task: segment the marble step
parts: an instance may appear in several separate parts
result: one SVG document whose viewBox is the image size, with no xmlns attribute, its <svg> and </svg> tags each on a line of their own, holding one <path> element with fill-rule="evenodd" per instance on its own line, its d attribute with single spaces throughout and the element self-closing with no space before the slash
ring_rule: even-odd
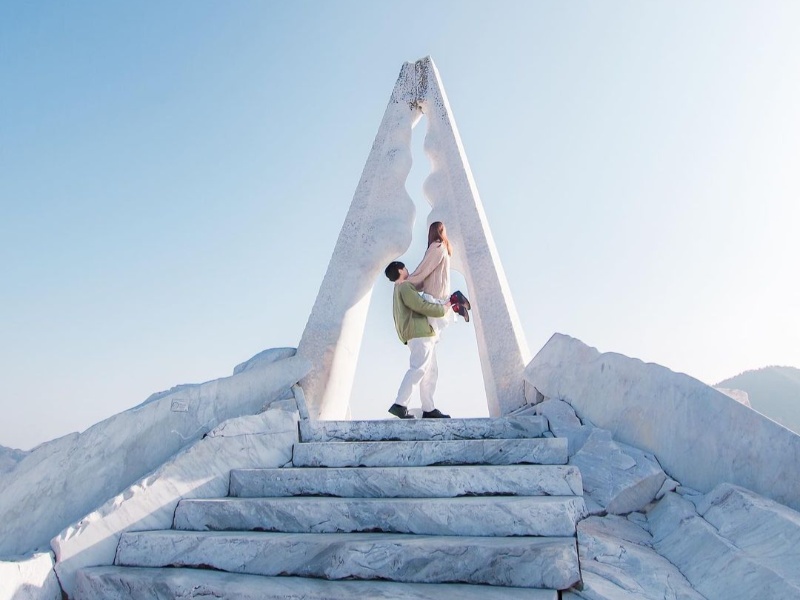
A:
<svg viewBox="0 0 800 600">
<path fill-rule="evenodd" d="M 419 441 L 400 441 L 295 443 L 293 451 L 293 465 L 297 467 L 376 467 L 399 466 L 459 465 L 566 464 L 568 459 L 567 438 L 537 438 L 530 439 Z"/>
<path fill-rule="evenodd" d="M 289 468 L 232 470 L 230 474 L 230 497 L 330 496 L 355 498 L 384 497 L 453 497 L 475 495 L 562 496 L 583 494 L 581 475 L 577 467 L 564 465 L 518 465 L 496 466 L 475 465 L 471 466 L 309 468 Z"/>
<path fill-rule="evenodd" d="M 566 589 L 580 580 L 575 538 L 483 537 L 455 537 L 373 533 L 359 534 L 339 534 L 240 532 L 194 532 L 168 530 L 161 531 L 126 533 L 120 537 L 115 564 L 122 566 L 151 567 L 204 567 L 223 571 L 271 576 L 284 575 L 338 580 L 343 579 L 386 580 L 409 583 L 464 583 L 547 589 Z"/>
<path fill-rule="evenodd" d="M 300 425 L 300 439 L 305 442 L 350 441 L 410 441 L 433 440 L 486 439 L 512 439 L 541 437 L 549 428 L 547 418 L 540 416 L 523 416 L 517 417 L 455 419 L 400 419 L 337 421 L 301 420 Z"/>
<path fill-rule="evenodd" d="M 294 577 L 267 577 L 206 570 L 174 568 L 169 569 L 118 567 L 96 567 L 79 570 L 74 600 L 95 600 L 99 598 L 122 600 L 138 600 L 145 598 L 156 600 L 207 600 L 211 598 L 224 598 L 228 600 L 441 600 L 456 598 L 460 600 L 558 600 L 558 592 L 554 590 L 462 584 L 430 584 L 348 580 L 339 581 Z"/>
<path fill-rule="evenodd" d="M 349 498 L 321 497 L 263 498 L 185 499 L 178 504 L 174 518 L 174 529 L 200 531 L 266 531 L 296 533 L 337 533 L 362 532 L 409 533 L 424 535 L 467 536 L 574 536 L 578 521 L 588 514 L 582 496 L 503 496 L 499 497 L 481 496 L 453 498 Z"/>
</svg>

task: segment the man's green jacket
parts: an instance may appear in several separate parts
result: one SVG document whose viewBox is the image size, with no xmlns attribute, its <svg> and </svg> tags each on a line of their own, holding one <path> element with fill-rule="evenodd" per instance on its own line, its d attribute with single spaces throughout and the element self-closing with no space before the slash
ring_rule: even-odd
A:
<svg viewBox="0 0 800 600">
<path fill-rule="evenodd" d="M 437 304 L 426 301 L 419 294 L 413 284 L 406 282 L 395 284 L 393 300 L 393 316 L 399 338 L 405 345 L 410 339 L 435 336 L 435 332 L 429 323 L 427 317 L 443 317 L 447 310 L 444 305 Z"/>
</svg>

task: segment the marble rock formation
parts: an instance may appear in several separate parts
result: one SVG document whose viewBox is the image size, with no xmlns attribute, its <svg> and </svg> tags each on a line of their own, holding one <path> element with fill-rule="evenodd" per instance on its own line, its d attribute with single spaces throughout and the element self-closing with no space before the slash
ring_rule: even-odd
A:
<svg viewBox="0 0 800 600">
<path fill-rule="evenodd" d="M 666 598 L 679 598 L 683 600 L 705 600 L 704 596 L 696 591 L 677 568 L 654 549 L 652 536 L 638 524 L 628 519 L 617 516 L 598 517 L 592 516 L 578 524 L 578 543 L 583 585 L 581 590 L 572 590 L 561 595 L 564 600 L 574 600 L 578 598 L 589 600 L 662 600 Z"/>
<path fill-rule="evenodd" d="M 640 449 L 656 456 L 661 466 L 671 477 L 705 494 L 719 484 L 729 482 L 751 490 L 795 509 L 800 509 L 800 478 L 786 476 L 787 471 L 800 463 L 800 436 L 695 379 L 655 364 L 650 364 L 615 353 L 601 353 L 578 340 L 562 334 L 555 334 L 524 369 L 531 402 L 541 398 L 566 400 L 575 410 L 579 418 L 609 430 L 615 440 Z"/>
<path fill-rule="evenodd" d="M 800 513 L 738 486 L 722 484 L 707 494 L 669 492 L 642 512 L 631 513 L 625 518 L 613 515 L 589 517 L 578 524 L 578 545 L 583 584 L 561 595 L 564 600 L 620 600 L 678 598 L 690 600 L 729 600 L 733 598 L 800 598 L 800 573 L 797 568 L 800 539 Z"/>
<path fill-rule="evenodd" d="M 710 600 L 736 598 L 800 598 L 800 573 L 798 569 L 800 530 L 800 513 L 752 492 L 729 484 L 722 484 L 704 496 L 684 497 L 670 492 L 647 513 L 649 527 L 653 535 L 653 547 L 679 569 L 694 588 Z"/>
<path fill-rule="evenodd" d="M 534 406 L 536 413 L 546 417 L 551 431 L 557 436 L 568 440 L 570 457 L 569 464 L 578 467 L 582 475 L 584 492 L 590 513 L 625 514 L 642 509 L 655 499 L 668 478 L 653 455 L 614 440 L 609 430 L 582 423 L 571 406 L 562 400 L 546 400 Z"/>
<path fill-rule="evenodd" d="M 297 415 L 293 400 L 277 403 L 265 413 L 235 418 L 224 422 L 201 439 L 131 486 L 56 536 L 51 543 L 58 561 L 55 568 L 62 586 L 69 595 L 73 592 L 76 572 L 83 567 L 113 564 L 119 538 L 124 531 L 171 528 L 176 505 L 183 498 L 204 498 L 226 496 L 229 485 L 229 473 L 231 468 L 278 467 L 291 461 L 292 444 L 297 440 Z"/>
<path fill-rule="evenodd" d="M 612 514 L 625 514 L 642 509 L 653 500 L 667 478 L 655 457 L 634 447 L 614 441 L 608 430 L 595 428 L 579 451 L 569 459 L 569 464 L 579 467 L 582 475 L 584 492 L 606 512 Z"/>
<path fill-rule="evenodd" d="M 29 454 L 28 452 L 3 446 L 0 445 L 0 477 L 16 468 L 17 464 Z"/>
<path fill-rule="evenodd" d="M 54 560 L 52 553 L 36 553 L 20 560 L 10 561 L 0 561 L 0 600 L 62 600 L 62 591 L 53 569 Z"/>
<path fill-rule="evenodd" d="M 98 423 L 81 434 L 72 434 L 41 446 L 31 453 L 10 473 L 5 476 L 0 494 L 0 556 L 17 555 L 48 547 L 49 540 L 65 527 L 76 521 L 195 441 L 226 419 L 259 412 L 269 402 L 286 396 L 292 387 L 309 369 L 309 364 L 298 356 L 259 365 L 233 376 L 194 386 L 180 386 L 173 391 L 154 395 L 143 404 Z"/>
</svg>

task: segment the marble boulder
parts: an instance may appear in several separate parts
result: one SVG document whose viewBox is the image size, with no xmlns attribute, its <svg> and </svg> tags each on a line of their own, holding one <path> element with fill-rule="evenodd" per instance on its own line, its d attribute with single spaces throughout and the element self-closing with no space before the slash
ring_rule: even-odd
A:
<svg viewBox="0 0 800 600">
<path fill-rule="evenodd" d="M 704 600 L 703 596 L 696 591 L 675 566 L 653 549 L 653 538 L 645 529 L 625 518 L 611 515 L 604 517 L 590 517 L 578 524 L 578 545 L 583 587 L 566 592 L 561 596 L 564 600 L 581 598 L 588 600 L 661 600 L 668 598 L 687 600 Z"/>
<path fill-rule="evenodd" d="M 655 454 L 666 472 L 685 485 L 706 493 L 719 484 L 729 482 L 746 488 L 795 509 L 800 510 L 800 478 L 785 475 L 795 471 L 800 461 L 800 436 L 718 391 L 687 375 L 673 372 L 666 368 L 614 353 L 601 353 L 578 340 L 562 334 L 554 334 L 525 369 L 525 381 L 544 398 L 565 400 L 574 408 L 579 418 L 610 430 L 614 439 Z"/>
<path fill-rule="evenodd" d="M 53 555 L 49 553 L 37 553 L 30 556 L 12 561 L 0 561 L 0 600 L 62 600 L 62 595 L 60 586 L 53 570 Z"/>
<path fill-rule="evenodd" d="M 193 386 L 179 386 L 175 391 L 154 395 L 143 404 L 98 423 L 81 434 L 72 434 L 39 447 L 25 457 L 13 471 L 5 476 L 0 494 L 0 557 L 26 553 L 36 549 L 48 548 L 48 541 L 65 527 L 79 519 L 163 463 L 179 451 L 198 440 L 224 420 L 240 416 L 258 413 L 266 403 L 286 396 L 290 389 L 310 368 L 310 364 L 296 356 L 264 364 L 236 375 Z"/>
<path fill-rule="evenodd" d="M 671 492 L 648 511 L 648 522 L 653 535 L 653 548 L 680 570 L 693 587 L 709 600 L 728 600 L 734 598 L 800 598 L 797 570 L 797 548 L 796 543 L 798 516 L 796 512 L 746 490 L 725 485 L 705 496 L 690 500 Z M 711 520 L 703 517 L 695 508 L 695 500 L 700 510 Z"/>
<path fill-rule="evenodd" d="M 652 502 L 667 478 L 655 457 L 636 448 L 613 441 L 609 431 L 595 427 L 579 451 L 569 459 L 569 464 L 578 467 L 581 472 L 585 494 L 609 514 L 625 514 L 642 509 Z"/>
</svg>

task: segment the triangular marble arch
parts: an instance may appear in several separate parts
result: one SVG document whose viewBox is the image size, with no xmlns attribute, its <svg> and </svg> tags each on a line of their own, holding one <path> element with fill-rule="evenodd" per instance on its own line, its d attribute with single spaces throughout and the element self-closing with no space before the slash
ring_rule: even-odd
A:
<svg viewBox="0 0 800 600">
<path fill-rule="evenodd" d="M 403 65 L 362 174 L 298 348 L 298 354 L 312 362 L 312 371 L 300 382 L 310 419 L 341 419 L 349 417 L 349 401 L 373 286 L 386 264 L 405 253 L 411 244 L 415 207 L 404 186 L 413 162 L 410 145 L 412 130 L 423 114 L 429 118 L 424 147 L 432 168 L 424 184 L 425 195 L 432 207 L 428 222 L 443 221 L 454 246 L 453 267 L 465 276 L 472 307 L 477 342 L 490 416 L 500 416 L 524 404 L 523 371 L 530 354 L 456 125 L 438 71 L 430 57 Z"/>
</svg>

